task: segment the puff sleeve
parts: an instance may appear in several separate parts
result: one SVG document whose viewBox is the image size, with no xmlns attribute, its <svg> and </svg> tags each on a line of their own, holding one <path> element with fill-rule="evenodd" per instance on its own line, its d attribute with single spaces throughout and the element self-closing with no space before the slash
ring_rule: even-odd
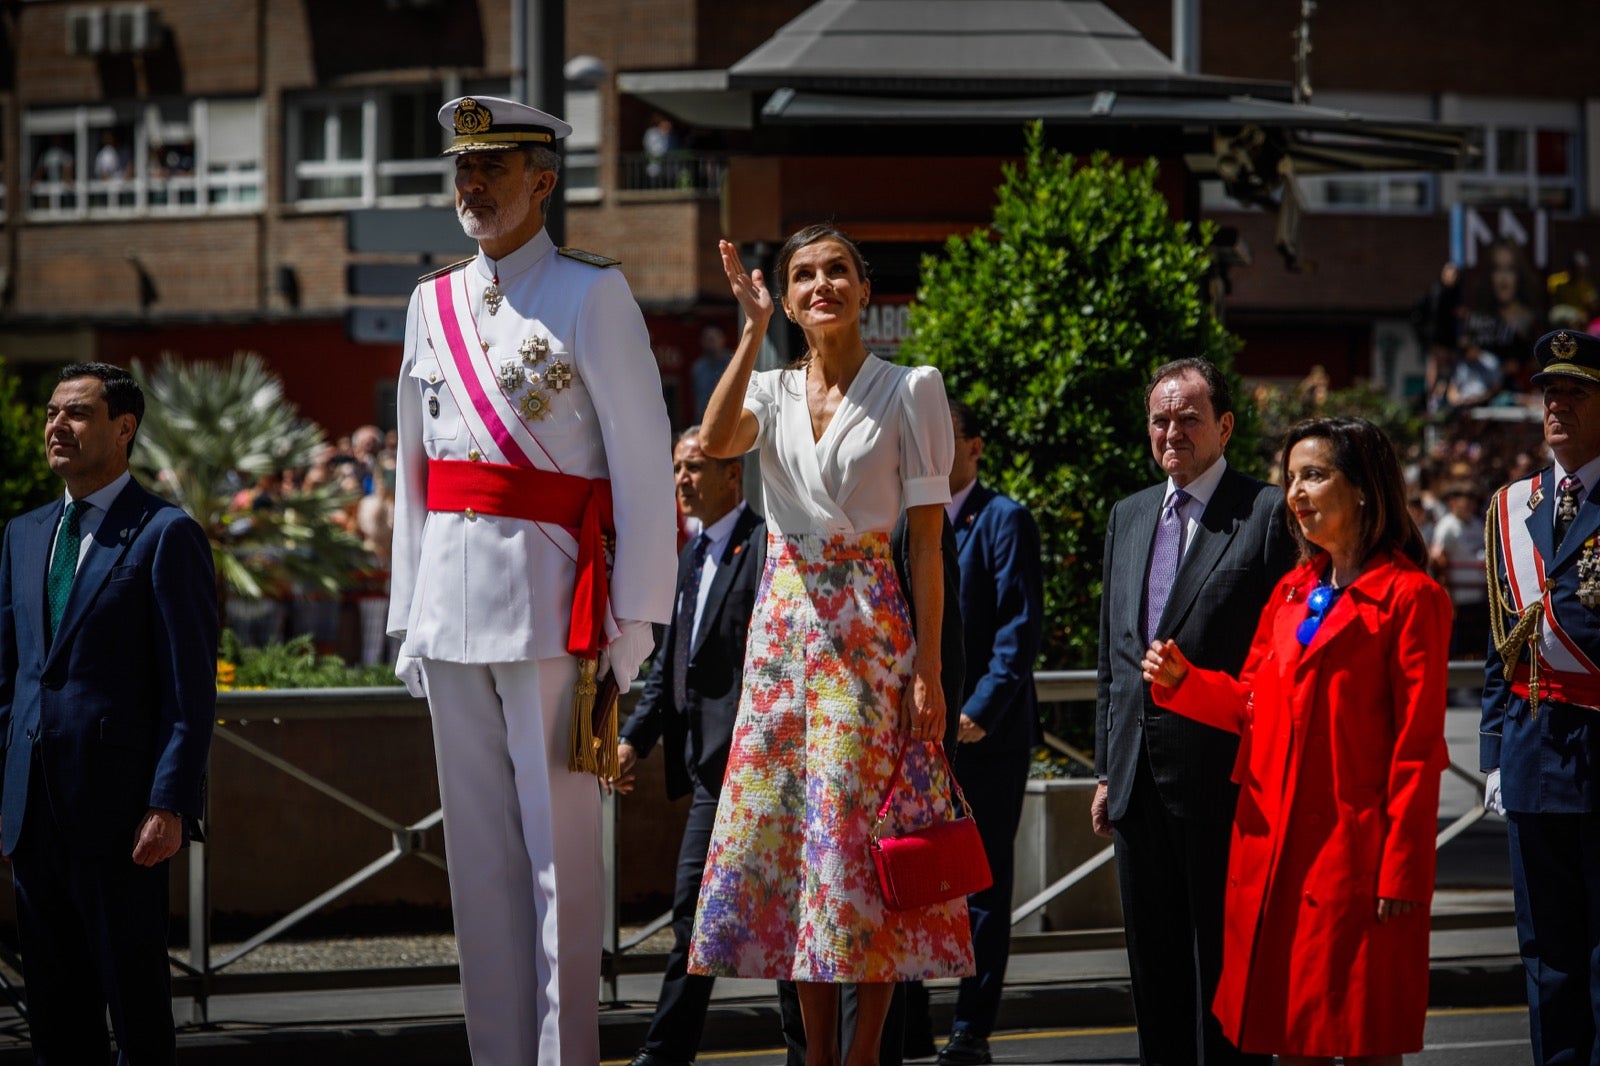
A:
<svg viewBox="0 0 1600 1066">
<path fill-rule="evenodd" d="M 758 450 L 769 440 L 772 433 L 782 370 L 757 371 L 750 376 L 742 406 L 756 417 L 758 428 L 751 450 Z"/>
<path fill-rule="evenodd" d="M 949 474 L 954 461 L 954 439 L 952 419 L 941 374 L 934 367 L 911 367 L 901 385 L 900 472 L 904 507 L 941 504 L 950 502 Z"/>
</svg>

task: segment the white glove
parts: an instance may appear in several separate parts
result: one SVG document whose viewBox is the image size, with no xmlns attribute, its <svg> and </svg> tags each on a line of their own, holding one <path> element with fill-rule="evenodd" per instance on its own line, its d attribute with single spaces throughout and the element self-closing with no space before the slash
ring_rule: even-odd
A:
<svg viewBox="0 0 1600 1066">
<path fill-rule="evenodd" d="M 613 672 L 620 690 L 627 691 L 642 664 L 652 651 L 655 645 L 653 630 L 650 622 L 624 619 L 619 621 L 621 632 L 600 655 L 598 667 L 599 676 L 604 676 L 608 668 Z"/>
<path fill-rule="evenodd" d="M 402 654 L 397 659 L 395 666 L 395 675 L 405 686 L 409 694 L 415 698 L 427 698 L 427 687 L 420 659 L 415 657 Z"/>
<path fill-rule="evenodd" d="M 1485 785 L 1484 806 L 1490 812 L 1502 815 L 1506 813 L 1501 794 L 1501 772 L 1498 768 L 1488 772 Z"/>
</svg>

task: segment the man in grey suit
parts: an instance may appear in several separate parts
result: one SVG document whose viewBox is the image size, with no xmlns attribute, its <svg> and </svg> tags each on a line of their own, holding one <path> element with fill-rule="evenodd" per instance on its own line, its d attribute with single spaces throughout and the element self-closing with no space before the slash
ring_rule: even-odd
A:
<svg viewBox="0 0 1600 1066">
<path fill-rule="evenodd" d="M 1091 814 L 1094 832 L 1114 837 L 1142 1064 L 1262 1063 L 1271 1058 L 1241 1055 L 1223 1036 L 1210 1008 L 1220 972 L 1227 855 L 1237 790 L 1230 780 L 1239 738 L 1153 706 L 1139 666 L 1144 651 L 1153 639 L 1177 639 L 1197 664 L 1234 673 L 1242 666 L 1261 610 L 1279 577 L 1292 565 L 1296 550 L 1285 520 L 1283 490 L 1232 471 L 1222 456 L 1234 423 L 1229 389 L 1221 371 L 1205 360 L 1188 357 L 1158 367 L 1147 391 L 1148 429 L 1155 460 L 1168 479 L 1115 504 L 1106 531 L 1096 722 L 1096 770 L 1099 780 Z"/>
</svg>

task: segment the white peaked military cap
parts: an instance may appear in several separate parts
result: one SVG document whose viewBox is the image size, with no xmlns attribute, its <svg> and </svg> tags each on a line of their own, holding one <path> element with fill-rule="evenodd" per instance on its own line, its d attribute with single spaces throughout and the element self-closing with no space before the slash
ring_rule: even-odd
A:
<svg viewBox="0 0 1600 1066">
<path fill-rule="evenodd" d="M 572 125 L 554 116 L 517 101 L 492 96 L 465 96 L 446 102 L 438 113 L 438 121 L 444 129 L 453 133 L 453 140 L 442 154 L 451 155 L 472 152 L 508 150 L 526 145 L 550 146 L 555 140 L 566 138 L 572 133 Z"/>
</svg>

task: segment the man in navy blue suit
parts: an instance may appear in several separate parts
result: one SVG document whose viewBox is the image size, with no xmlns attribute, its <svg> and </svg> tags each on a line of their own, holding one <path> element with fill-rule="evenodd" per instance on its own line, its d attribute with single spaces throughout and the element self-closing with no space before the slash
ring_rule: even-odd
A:
<svg viewBox="0 0 1600 1066">
<path fill-rule="evenodd" d="M 0 800 L 0 852 L 12 861 L 30 1028 L 36 1063 L 106 1063 L 105 1013 L 109 1010 L 121 1066 L 174 1063 L 175 1045 L 167 954 L 168 863 L 198 826 L 214 707 L 218 616 L 214 572 L 207 538 L 193 518 L 133 482 L 127 465 L 145 406 L 141 390 L 126 370 L 92 362 L 64 367 L 47 409 L 45 442 L 50 468 L 65 481 L 65 497 L 10 521 L 0 551 L 0 737 L 5 745 Z"/>
<path fill-rule="evenodd" d="M 950 1039 L 939 1055 L 941 1066 L 962 1066 L 992 1062 L 987 1040 L 995 1023 L 1009 955 L 1014 839 L 1020 818 L 1032 748 L 1036 741 L 1036 702 L 1032 676 L 1042 633 L 1043 597 L 1039 532 L 1033 517 L 1022 505 L 979 482 L 977 473 L 985 445 L 982 425 L 969 405 L 951 402 L 957 452 L 950 475 L 952 499 L 947 506 L 955 531 L 960 571 L 960 602 L 967 669 L 962 695 L 954 770 L 978 825 L 994 880 L 993 886 L 968 898 L 977 972 L 961 981 Z"/>
<path fill-rule="evenodd" d="M 1600 760 L 1600 529 L 1600 338 L 1571 330 L 1550 332 L 1533 345 L 1541 370 L 1531 381 L 1543 389 L 1544 435 L 1556 465 L 1501 488 L 1491 502 L 1485 536 L 1490 568 L 1491 643 L 1487 653 L 1480 733 L 1480 767 L 1488 773 L 1485 806 L 1506 816 L 1519 943 L 1525 966 L 1532 1048 L 1536 1063 L 1591 1063 L 1597 1061 L 1596 1012 L 1600 1010 L 1600 815 L 1596 769 Z"/>
<path fill-rule="evenodd" d="M 697 1055 L 714 978 L 686 971 L 690 936 L 741 694 L 745 646 L 765 555 L 765 520 L 745 505 L 742 489 L 743 461 L 710 458 L 700 449 L 698 425 L 682 432 L 674 449 L 673 467 L 678 503 L 703 529 L 680 554 L 674 619 L 661 641 L 637 707 L 620 731 L 618 792 L 632 791 L 635 765 L 663 739 L 668 799 L 692 796 L 680 849 L 673 903 L 672 944 L 655 1013 L 633 1066 L 687 1066 Z"/>
</svg>

